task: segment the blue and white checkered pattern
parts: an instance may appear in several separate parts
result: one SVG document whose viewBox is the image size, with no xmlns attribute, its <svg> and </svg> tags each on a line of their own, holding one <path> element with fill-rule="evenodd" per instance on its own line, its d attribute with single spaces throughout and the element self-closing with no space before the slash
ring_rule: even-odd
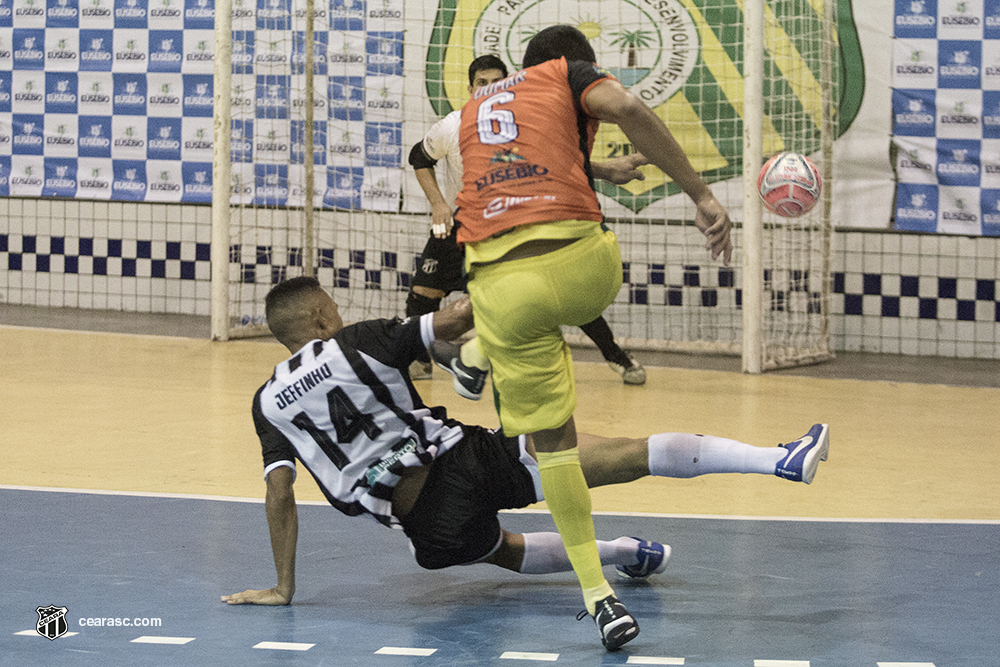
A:
<svg viewBox="0 0 1000 667">
<path fill-rule="evenodd" d="M 41 4 L 0 0 L 0 196 L 57 197 L 157 202 L 210 202 L 212 193 L 214 0 L 51 0 Z M 315 10 L 314 86 L 320 93 L 314 103 L 314 152 L 317 169 L 317 206 L 398 211 L 402 168 L 403 0 L 335 0 Z M 238 182 L 233 202 L 294 206 L 303 204 L 303 188 L 290 186 L 289 171 L 304 163 L 304 16 L 286 0 L 233 0 L 233 87 L 232 158 Z"/>
<path fill-rule="evenodd" d="M 1000 0 L 895 0 L 893 92 L 893 142 L 898 151 L 895 165 L 898 177 L 895 228 L 903 230 L 974 235 L 1000 235 Z"/>
<path fill-rule="evenodd" d="M 996 280 L 988 278 L 924 277 L 914 275 L 885 275 L 873 273 L 862 274 L 852 287 L 847 284 L 847 274 L 837 271 L 833 276 L 833 295 L 843 295 L 843 314 L 874 316 L 885 318 L 917 318 L 921 320 L 952 320 L 962 322 L 978 322 L 1000 323 L 1000 291 Z"/>
</svg>

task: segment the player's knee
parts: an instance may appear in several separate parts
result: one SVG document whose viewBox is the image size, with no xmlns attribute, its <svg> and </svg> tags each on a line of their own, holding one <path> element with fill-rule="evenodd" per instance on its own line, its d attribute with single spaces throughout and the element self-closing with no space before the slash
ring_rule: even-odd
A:
<svg viewBox="0 0 1000 667">
<path fill-rule="evenodd" d="M 418 317 L 425 314 L 435 312 L 439 309 L 441 298 L 433 298 L 417 293 L 411 289 L 407 297 L 405 313 L 407 317 Z"/>
</svg>

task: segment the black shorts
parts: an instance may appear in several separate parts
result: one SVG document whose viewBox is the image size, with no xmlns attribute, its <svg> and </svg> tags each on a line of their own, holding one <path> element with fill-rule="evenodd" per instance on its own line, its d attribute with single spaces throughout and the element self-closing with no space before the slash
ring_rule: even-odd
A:
<svg viewBox="0 0 1000 667">
<path fill-rule="evenodd" d="M 531 474 L 519 459 L 520 453 L 518 440 L 480 427 L 466 427 L 466 435 L 462 441 L 433 462 L 423 488 L 412 509 L 400 522 L 413 545 L 417 562 L 422 568 L 435 569 L 475 562 L 489 555 L 499 543 L 501 533 L 497 512 L 502 509 L 520 508 L 536 502 L 536 492 Z"/>
<path fill-rule="evenodd" d="M 458 225 L 456 224 L 447 238 L 441 239 L 431 236 L 426 243 L 421 256 L 421 262 L 412 281 L 412 285 L 440 290 L 448 294 L 457 291 L 465 291 L 467 282 L 464 273 L 464 252 L 457 242 L 457 233 Z"/>
</svg>

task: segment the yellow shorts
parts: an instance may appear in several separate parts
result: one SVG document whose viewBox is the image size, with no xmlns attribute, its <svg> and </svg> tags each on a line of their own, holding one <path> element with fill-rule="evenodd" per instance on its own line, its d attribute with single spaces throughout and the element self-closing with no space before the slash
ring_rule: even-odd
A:
<svg viewBox="0 0 1000 667">
<path fill-rule="evenodd" d="M 501 425 L 508 437 L 561 426 L 573 415 L 576 404 L 572 358 L 559 325 L 579 326 L 595 320 L 615 298 L 622 286 L 622 266 L 619 244 L 614 234 L 595 225 L 593 233 L 555 251 L 535 257 L 472 267 L 468 288 L 473 307 L 476 329 L 482 350 L 491 362 L 493 383 Z"/>
</svg>

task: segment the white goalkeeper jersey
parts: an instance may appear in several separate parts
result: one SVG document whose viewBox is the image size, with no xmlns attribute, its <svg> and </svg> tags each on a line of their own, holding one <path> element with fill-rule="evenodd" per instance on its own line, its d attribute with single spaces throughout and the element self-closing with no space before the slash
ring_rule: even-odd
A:
<svg viewBox="0 0 1000 667">
<path fill-rule="evenodd" d="M 265 475 L 280 465 L 295 468 L 296 457 L 310 472 L 332 506 L 351 516 L 368 513 L 385 525 L 398 524 L 391 511 L 391 494 L 404 468 L 426 465 L 460 441 L 464 435 L 461 424 L 448 418 L 444 407 L 427 408 L 411 383 L 407 369 L 433 339 L 432 313 L 417 319 L 370 320 L 343 328 L 330 341 L 312 340 L 289 359 L 277 365 L 270 380 L 260 388 L 254 398 L 253 414 L 264 457 Z"/>
<path fill-rule="evenodd" d="M 463 165 L 459 145 L 459 130 L 461 122 L 461 108 L 453 111 L 435 123 L 426 133 L 422 143 L 424 152 L 432 159 L 439 162 L 443 159 L 444 169 L 443 174 L 439 172 L 442 184 L 442 193 L 449 205 L 453 205 L 457 195 L 462 187 Z"/>
</svg>

